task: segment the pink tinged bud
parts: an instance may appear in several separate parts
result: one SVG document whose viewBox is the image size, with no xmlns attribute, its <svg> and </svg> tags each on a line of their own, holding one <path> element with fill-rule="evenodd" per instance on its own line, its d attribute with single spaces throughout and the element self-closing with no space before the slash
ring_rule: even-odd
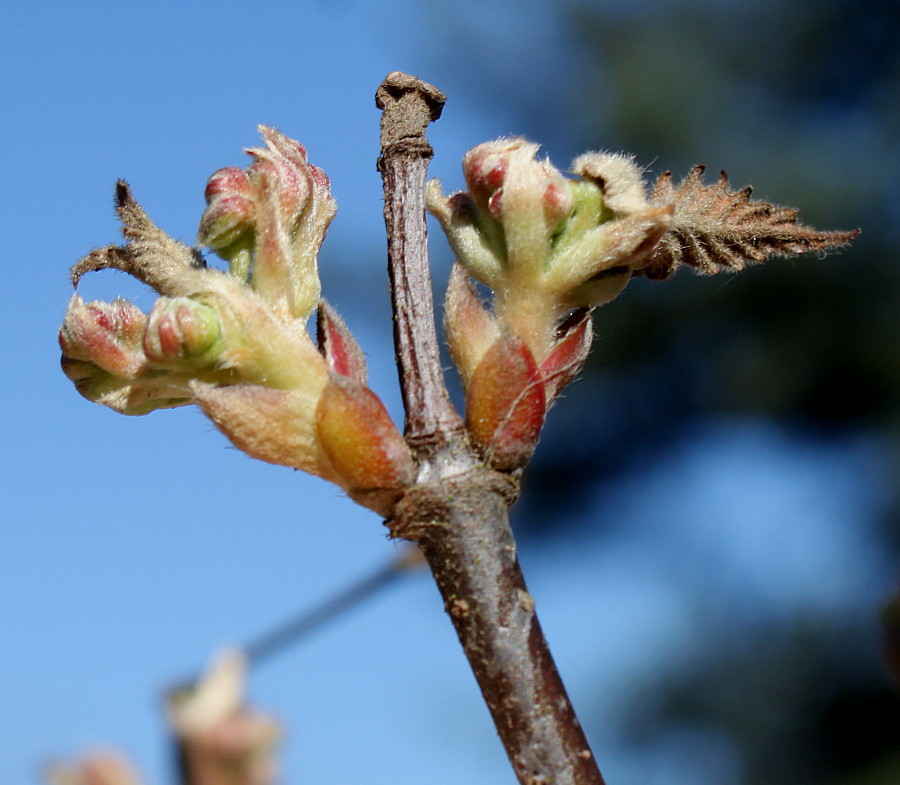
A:
<svg viewBox="0 0 900 785">
<path fill-rule="evenodd" d="M 291 467 L 334 481 L 334 477 L 320 451 L 315 430 L 315 413 L 317 397 L 298 391 L 277 390 L 251 384 L 238 384 L 222 387 L 200 382 L 192 382 L 190 386 L 195 402 L 217 427 L 238 449 L 255 458 L 269 463 Z"/>
<path fill-rule="evenodd" d="M 338 483 L 349 491 L 357 501 L 383 514 L 388 514 L 392 505 L 404 488 L 413 482 L 415 473 L 414 463 L 409 449 L 381 401 L 370 389 L 347 377 L 333 374 L 320 399 L 316 413 L 317 429 L 322 448 L 338 477 Z M 387 491 L 388 493 L 366 495 L 367 491 Z"/>
<path fill-rule="evenodd" d="M 187 297 L 163 298 L 157 300 L 149 316 L 143 340 L 143 350 L 150 361 L 159 366 L 173 365 L 178 368 L 188 365 L 201 368 L 216 361 L 216 347 L 220 344 L 221 332 L 218 316 L 215 309 Z"/>
<path fill-rule="evenodd" d="M 137 307 L 121 298 L 111 303 L 95 301 L 86 304 L 77 294 L 70 301 L 59 335 L 59 343 L 63 353 L 64 359 L 89 363 L 114 376 L 125 379 L 134 377 L 146 362 L 141 347 L 141 339 L 146 319 L 145 314 Z"/>
<path fill-rule="evenodd" d="M 277 219 L 287 227 L 292 227 L 304 208 L 310 193 L 307 168 L 299 169 L 291 162 L 278 157 L 272 158 L 259 158 L 247 168 L 247 175 L 254 192 L 261 203 L 277 205 L 278 211 Z M 263 150 L 254 155 L 264 155 Z"/>
<path fill-rule="evenodd" d="M 536 285 L 544 271 L 552 248 L 552 242 L 560 223 L 570 215 L 574 208 L 574 200 L 566 178 L 548 162 L 536 160 L 538 145 L 519 139 L 510 139 L 486 144 L 496 155 L 505 159 L 505 173 L 502 187 L 489 197 L 488 208 L 502 225 L 506 247 L 507 262 L 510 278 Z"/>
<path fill-rule="evenodd" d="M 178 407 L 191 401 L 183 379 L 164 373 L 154 372 L 148 365 L 140 344 L 146 317 L 137 307 L 121 299 L 112 303 L 96 302 L 85 304 L 78 295 L 72 297 L 58 340 L 63 353 L 61 364 L 63 371 L 83 397 L 95 403 L 107 406 L 122 414 L 141 415 L 156 409 Z"/>
<path fill-rule="evenodd" d="M 561 327 L 562 336 L 552 349 L 550 353 L 540 366 L 540 374 L 545 386 L 547 402 L 548 406 L 560 391 L 581 371 L 588 356 L 592 341 L 592 320 L 590 314 L 586 309 L 575 312 Z"/>
<path fill-rule="evenodd" d="M 316 257 L 336 208 L 327 179 L 322 171 L 308 163 L 304 147 L 272 128 L 259 126 L 267 147 L 248 150 L 254 161 L 248 170 L 257 208 L 256 225 L 257 242 L 252 274 L 252 286 L 283 320 L 306 319 L 314 308 L 320 292 Z"/>
<path fill-rule="evenodd" d="M 501 188 L 505 179 L 509 162 L 507 154 L 511 148 L 517 146 L 521 140 L 499 140 L 492 142 L 484 143 L 473 148 L 464 155 L 462 163 L 463 173 L 470 194 L 481 209 L 493 212 L 490 207 L 490 200 Z"/>
<path fill-rule="evenodd" d="M 252 198 L 252 190 L 246 172 L 239 167 L 230 166 L 219 169 L 210 176 L 205 189 L 205 198 L 208 204 L 219 198 L 226 196 L 241 196 L 247 198 Z"/>
<path fill-rule="evenodd" d="M 507 334 L 498 339 L 487 351 L 475 371 L 468 389 L 466 415 L 468 431 L 481 450 L 486 462 L 498 471 L 512 471 L 525 465 L 535 449 L 544 420 L 547 404 L 544 385 L 533 356 L 525 344 L 517 337 Z"/>
<path fill-rule="evenodd" d="M 226 167 L 214 173 L 210 178 L 206 187 L 205 196 L 208 205 L 201 218 L 198 239 L 200 243 L 217 251 L 227 248 L 240 238 L 244 233 L 253 228 L 255 217 L 255 207 L 250 184 L 246 173 L 238 167 Z"/>
<path fill-rule="evenodd" d="M 349 329 L 340 317 L 324 300 L 320 300 L 317 312 L 317 328 L 319 349 L 326 360 L 329 370 L 336 374 L 348 377 L 365 386 L 367 379 L 367 372 L 365 356 Z"/>
<path fill-rule="evenodd" d="M 478 296 L 462 265 L 455 263 L 452 269 L 445 302 L 445 328 L 448 345 L 455 364 L 462 378 L 464 390 L 468 388 L 475 369 L 489 347 L 497 341 L 500 335 L 500 329 L 496 320 L 487 310 Z"/>
</svg>

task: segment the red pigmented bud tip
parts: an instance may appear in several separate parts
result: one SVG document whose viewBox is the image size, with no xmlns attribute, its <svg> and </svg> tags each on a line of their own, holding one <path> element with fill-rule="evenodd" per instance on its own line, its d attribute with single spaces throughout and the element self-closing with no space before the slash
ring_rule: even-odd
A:
<svg viewBox="0 0 900 785">
<path fill-rule="evenodd" d="M 137 307 L 121 298 L 111 303 L 99 301 L 86 303 L 76 294 L 70 301 L 64 321 L 59 333 L 59 342 L 64 358 L 64 368 L 69 376 L 69 370 L 78 368 L 78 363 L 87 363 L 120 378 L 132 378 L 141 370 L 145 361 L 141 347 L 141 340 L 146 320 L 145 314 Z"/>
<path fill-rule="evenodd" d="M 509 152 L 519 146 L 518 141 L 508 143 L 501 139 L 497 142 L 483 144 L 473 148 L 464 155 L 462 163 L 463 174 L 471 196 L 480 209 L 492 211 L 490 205 L 492 198 L 502 188 L 509 164 Z"/>
<path fill-rule="evenodd" d="M 523 218 L 522 211 L 527 210 L 529 220 L 536 218 L 533 207 L 540 208 L 544 222 L 552 229 L 573 211 L 574 201 L 566 180 L 548 161 L 539 161 L 535 159 L 539 146 L 520 138 L 511 138 L 485 143 L 470 150 L 463 158 L 463 173 L 474 203 L 483 211 L 487 211 L 509 231 L 505 223 L 511 220 L 514 224 Z"/>
<path fill-rule="evenodd" d="M 507 334 L 496 341 L 485 353 L 475 370 L 468 388 L 466 414 L 468 431 L 480 449 L 486 462 L 499 471 L 513 471 L 524 466 L 535 450 L 544 420 L 547 406 L 544 384 L 533 356 L 527 346 L 517 337 Z"/>
<path fill-rule="evenodd" d="M 333 374 L 319 401 L 316 413 L 317 432 L 322 448 L 338 477 L 338 481 L 356 501 L 386 516 L 402 492 L 414 480 L 415 468 L 409 449 L 379 398 L 368 388 L 347 377 Z"/>
<path fill-rule="evenodd" d="M 150 313 L 143 339 L 143 350 L 148 360 L 161 367 L 172 366 L 179 368 L 189 365 L 197 368 L 213 364 L 217 357 L 217 349 L 223 343 L 218 315 L 214 309 L 187 297 L 159 298 Z"/>
<path fill-rule="evenodd" d="M 233 244 L 245 233 L 253 229 L 255 218 L 255 207 L 248 175 L 239 167 L 226 167 L 214 173 L 210 178 L 206 186 L 205 197 L 208 205 L 201 218 L 198 239 L 199 243 L 217 251 L 224 250 Z"/>
<path fill-rule="evenodd" d="M 560 337 L 548 356 L 540 366 L 540 375 L 545 385 L 548 406 L 559 392 L 574 379 L 583 367 L 588 357 L 592 341 L 592 319 L 587 309 L 582 309 L 573 313 L 559 328 Z"/>
<path fill-rule="evenodd" d="M 317 328 L 319 349 L 326 360 L 329 370 L 336 374 L 348 377 L 365 386 L 367 379 L 367 371 L 365 355 L 341 317 L 322 299 L 317 310 Z"/>
</svg>

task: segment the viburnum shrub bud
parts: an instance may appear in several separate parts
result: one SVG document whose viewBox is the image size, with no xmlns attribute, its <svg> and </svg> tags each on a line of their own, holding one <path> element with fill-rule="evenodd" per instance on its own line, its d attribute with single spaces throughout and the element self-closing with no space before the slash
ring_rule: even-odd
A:
<svg viewBox="0 0 900 785">
<path fill-rule="evenodd" d="M 577 374 L 587 356 L 591 334 L 590 309 L 614 298 L 645 263 L 671 225 L 673 208 L 649 205 L 639 169 L 629 157 L 604 153 L 588 153 L 575 160 L 572 171 L 581 179 L 568 179 L 548 161 L 537 159 L 538 146 L 519 137 L 480 144 L 464 155 L 462 169 L 468 190 L 445 197 L 437 180 L 428 183 L 427 208 L 440 221 L 459 262 L 451 279 L 446 302 L 446 325 L 451 352 L 467 391 L 467 417 L 470 433 L 494 467 L 509 471 L 524 464 L 535 446 L 544 414 L 557 393 Z M 490 309 L 481 302 L 467 275 L 491 288 L 493 297 Z M 497 385 L 489 376 L 506 380 Z"/>
<path fill-rule="evenodd" d="M 539 363 L 550 352 L 555 341 L 557 323 L 573 308 L 601 305 L 619 293 L 635 270 L 643 265 L 671 224 L 672 207 L 653 207 L 647 202 L 639 170 L 629 157 L 589 152 L 575 160 L 575 172 L 581 179 L 568 179 L 548 161 L 536 159 L 538 146 L 518 137 L 485 143 L 470 150 L 463 159 L 463 173 L 469 190 L 445 197 L 437 180 L 429 183 L 427 207 L 441 223 L 461 265 L 468 274 L 493 290 L 495 315 L 527 344 Z"/>
<path fill-rule="evenodd" d="M 282 318 L 307 319 L 316 305 L 320 291 L 317 267 L 317 254 L 336 209 L 328 179 L 322 170 L 309 163 L 305 147 L 272 128 L 259 126 L 266 146 L 246 150 L 253 160 L 245 171 L 231 166 L 219 170 L 209 180 L 206 190 L 207 207 L 201 219 L 198 240 L 227 260 L 232 274 L 242 280 L 249 280 L 252 287 Z"/>
<path fill-rule="evenodd" d="M 200 241 L 230 261 L 228 273 L 205 266 L 199 251 L 174 240 L 151 221 L 123 181 L 116 186 L 117 208 L 128 244 L 97 249 L 79 262 L 71 273 L 75 286 L 85 273 L 106 268 L 122 269 L 152 287 L 161 295 L 148 316 L 126 301 L 86 304 L 75 294 L 59 335 L 64 370 L 84 397 L 126 414 L 142 414 L 158 409 L 196 403 L 231 442 L 252 457 L 306 471 L 336 483 L 361 504 L 386 515 L 415 476 L 412 455 L 379 399 L 366 385 L 365 356 L 341 318 L 321 299 L 316 257 L 336 208 L 327 176 L 308 162 L 305 148 L 272 128 L 261 126 L 265 147 L 248 150 L 254 160 L 245 171 L 232 166 L 218 170 L 206 184 L 207 206 L 200 223 Z M 306 330 L 307 317 L 318 307 L 319 347 L 315 345 Z"/>
<path fill-rule="evenodd" d="M 145 414 L 155 409 L 182 406 L 191 400 L 184 380 L 154 371 L 143 352 L 142 340 L 147 318 L 137 307 L 121 299 L 108 303 L 98 301 L 86 303 L 75 294 L 70 302 L 59 335 L 59 343 L 62 351 L 61 366 L 80 394 L 89 400 L 109 407 L 123 414 L 136 415 Z"/>
</svg>

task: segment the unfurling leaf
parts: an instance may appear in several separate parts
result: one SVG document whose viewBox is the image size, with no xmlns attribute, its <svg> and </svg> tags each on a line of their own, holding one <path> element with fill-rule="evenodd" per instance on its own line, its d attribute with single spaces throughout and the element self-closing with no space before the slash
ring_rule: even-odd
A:
<svg viewBox="0 0 900 785">
<path fill-rule="evenodd" d="M 774 256 L 789 256 L 814 251 L 827 251 L 846 245 L 859 235 L 860 231 L 820 231 L 796 222 L 798 210 L 750 199 L 752 188 L 748 186 L 738 191 L 731 191 L 727 174 L 723 171 L 714 185 L 704 185 L 702 179 L 706 167 L 697 164 L 676 187 L 670 171 L 664 172 L 657 180 L 650 202 L 660 206 L 674 204 L 675 210 L 671 228 L 661 241 L 646 266 L 637 273 L 656 280 L 668 277 L 681 265 L 688 265 L 705 274 L 714 274 L 724 270 L 736 272 L 744 269 L 748 263 L 758 263 Z"/>
</svg>

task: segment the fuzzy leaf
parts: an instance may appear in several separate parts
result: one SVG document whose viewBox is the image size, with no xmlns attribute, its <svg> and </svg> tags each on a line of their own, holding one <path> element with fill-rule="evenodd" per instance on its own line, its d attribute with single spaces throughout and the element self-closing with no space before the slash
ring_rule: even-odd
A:
<svg viewBox="0 0 900 785">
<path fill-rule="evenodd" d="M 316 408 L 316 428 L 321 447 L 338 476 L 336 482 L 351 492 L 373 490 L 400 491 L 415 480 L 415 468 L 410 451 L 383 404 L 373 391 L 349 377 L 334 373 L 325 388 Z M 388 497 L 372 497 L 367 501 L 362 497 L 353 496 L 360 503 L 369 506 L 382 514 L 388 514 L 391 505 Z"/>
<path fill-rule="evenodd" d="M 532 354 L 523 341 L 512 335 L 505 333 L 486 352 L 475 370 L 468 388 L 466 414 L 468 432 L 480 447 L 488 464 L 499 471 L 512 471 L 522 467 L 528 462 L 536 447 L 546 412 L 545 387 Z"/>
<path fill-rule="evenodd" d="M 774 205 L 768 202 L 751 200 L 751 186 L 737 191 L 731 191 L 727 174 L 723 171 L 715 184 L 705 186 L 702 180 L 705 167 L 697 164 L 676 187 L 670 171 L 663 173 L 657 180 L 650 202 L 660 206 L 674 204 L 675 210 L 671 229 L 663 238 L 646 267 L 636 273 L 652 279 L 662 279 L 671 275 L 682 264 L 693 267 L 700 273 L 713 274 L 726 270 L 738 272 L 751 263 L 762 262 L 773 256 L 789 256 L 814 251 L 826 251 L 846 245 L 859 235 L 859 231 L 819 231 L 797 222 L 797 210 Z"/>
<path fill-rule="evenodd" d="M 485 352 L 499 338 L 500 330 L 498 323 L 481 301 L 463 266 L 458 262 L 453 266 L 448 286 L 445 303 L 445 327 L 447 340 L 452 357 L 463 381 L 464 388 L 468 388 L 472 375 Z"/>
<path fill-rule="evenodd" d="M 289 466 L 335 482 L 333 472 L 322 454 L 318 444 L 314 417 L 318 397 L 298 391 L 276 390 L 253 384 L 237 384 L 221 387 L 200 382 L 192 382 L 190 387 L 194 400 L 221 432 L 240 450 L 253 458 L 278 465 Z"/>
<path fill-rule="evenodd" d="M 592 321 L 589 309 L 580 309 L 572 314 L 560 327 L 561 337 L 549 355 L 540 366 L 540 374 L 545 386 L 546 402 L 548 407 L 559 392 L 574 379 L 586 362 L 592 342 Z"/>
</svg>

